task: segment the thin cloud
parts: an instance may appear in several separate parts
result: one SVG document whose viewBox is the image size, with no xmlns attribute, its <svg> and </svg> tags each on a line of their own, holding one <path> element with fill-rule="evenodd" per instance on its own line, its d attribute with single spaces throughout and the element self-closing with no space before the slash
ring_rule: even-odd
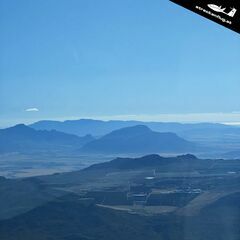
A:
<svg viewBox="0 0 240 240">
<path fill-rule="evenodd" d="M 37 108 L 29 108 L 24 111 L 28 112 L 38 112 L 40 110 Z"/>
</svg>

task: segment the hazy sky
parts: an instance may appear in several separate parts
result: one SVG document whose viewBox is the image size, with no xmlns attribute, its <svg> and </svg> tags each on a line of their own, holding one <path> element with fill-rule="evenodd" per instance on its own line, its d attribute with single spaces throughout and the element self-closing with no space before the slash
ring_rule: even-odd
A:
<svg viewBox="0 0 240 240">
<path fill-rule="evenodd" d="M 16 122 L 27 122 L 39 119 L 69 119 L 81 117 L 135 119 L 174 121 L 201 121 L 240 122 L 240 35 L 180 7 L 166 0 L 45 0 L 38 1 L 26 0 L 0 0 L 0 126 L 9 125 Z"/>
</svg>

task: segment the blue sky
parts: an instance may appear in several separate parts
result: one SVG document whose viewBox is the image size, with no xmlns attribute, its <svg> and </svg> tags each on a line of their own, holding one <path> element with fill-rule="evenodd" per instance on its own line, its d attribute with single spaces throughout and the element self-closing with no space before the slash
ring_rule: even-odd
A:
<svg viewBox="0 0 240 240">
<path fill-rule="evenodd" d="M 0 126 L 10 125 L 19 122 L 29 122 L 41 119 L 71 119 L 85 117 L 104 119 L 134 119 L 176 121 L 199 121 L 240 122 L 240 53 L 240 35 L 180 7 L 166 0 L 100 0 L 45 0 L 41 1 L 23 0 L 0 0 L 0 29 L 1 33 L 0 44 L 0 109 L 1 115 Z"/>
</svg>

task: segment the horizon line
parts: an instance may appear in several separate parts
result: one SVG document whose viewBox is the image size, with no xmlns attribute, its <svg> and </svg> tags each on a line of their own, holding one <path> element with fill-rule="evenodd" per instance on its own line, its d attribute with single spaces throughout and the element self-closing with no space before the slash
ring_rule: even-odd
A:
<svg viewBox="0 0 240 240">
<path fill-rule="evenodd" d="M 21 118 L 0 120 L 0 128 L 4 128 L 12 126 L 19 124 L 24 124 L 29 125 L 41 121 L 57 121 L 61 122 L 79 120 L 91 120 L 106 121 L 104 122 L 111 121 L 128 121 L 151 122 L 176 123 L 187 124 L 208 123 L 217 124 L 221 124 L 237 126 L 240 125 L 240 112 L 236 112 L 226 113 L 219 112 L 217 113 L 194 113 L 172 114 L 148 114 L 116 115 L 94 116 L 79 116 L 57 117 L 44 117 L 38 118 L 31 116 L 31 118 Z"/>
</svg>

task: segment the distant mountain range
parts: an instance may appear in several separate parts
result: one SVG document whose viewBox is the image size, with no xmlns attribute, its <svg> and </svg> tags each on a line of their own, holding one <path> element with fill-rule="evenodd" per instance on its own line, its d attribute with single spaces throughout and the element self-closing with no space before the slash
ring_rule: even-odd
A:
<svg viewBox="0 0 240 240">
<path fill-rule="evenodd" d="M 152 122 L 130 121 L 106 121 L 87 119 L 82 119 L 78 120 L 68 120 L 63 122 L 57 121 L 50 121 L 46 120 L 37 122 L 30 125 L 33 128 L 39 130 L 55 130 L 81 136 L 88 134 L 95 136 L 102 136 L 107 134 L 113 131 L 121 128 L 134 126 L 139 125 L 144 125 L 150 128 L 155 131 L 162 132 L 173 132 L 178 134 L 180 133 L 186 135 L 196 134 L 200 133 L 204 134 L 205 131 L 211 131 L 211 133 L 216 132 L 220 133 L 221 131 L 226 132 L 233 131 L 237 131 L 240 135 L 240 128 L 230 126 L 222 124 L 212 123 L 206 123 L 186 124 L 170 122 Z"/>
<path fill-rule="evenodd" d="M 49 131 L 43 130 L 36 130 L 27 126 L 23 124 L 20 124 L 13 127 L 8 128 L 0 130 L 0 153 L 15 152 L 32 152 L 36 151 L 57 150 L 61 149 L 65 150 L 73 148 L 78 148 L 85 144 L 94 139 L 92 136 L 88 135 L 84 137 L 77 137 L 79 136 L 64 133 L 53 130 Z"/>
<path fill-rule="evenodd" d="M 86 144 L 81 148 L 81 152 L 92 153 L 126 153 L 148 153 L 171 152 L 179 152 L 192 151 L 196 148 L 194 144 L 179 137 L 176 134 L 167 132 L 161 133 L 153 131 L 147 127 L 143 125 L 136 125 L 138 126 L 129 127 L 116 130 L 100 138 L 90 142 Z"/>
<path fill-rule="evenodd" d="M 123 128 L 136 126 L 137 125 L 143 125 L 149 127 L 152 131 L 161 132 L 169 132 L 174 133 L 188 141 L 197 143 L 204 147 L 204 153 L 207 149 L 208 154 L 215 156 L 221 156 L 222 153 L 234 151 L 238 149 L 240 144 L 240 127 L 216 123 L 188 123 L 186 124 L 170 122 L 152 122 L 130 121 L 104 121 L 88 119 L 82 119 L 78 120 L 70 120 L 62 122 L 56 121 L 40 121 L 30 125 L 33 128 L 39 130 L 50 130 L 55 129 L 55 130 L 71 134 L 75 134 L 79 136 L 83 136 L 87 134 L 90 134 L 98 138 L 110 133 L 113 131 Z"/>
<path fill-rule="evenodd" d="M 29 153 L 39 151 L 55 151 L 59 150 L 66 151 L 64 150 L 78 151 L 79 153 L 98 154 L 117 154 L 140 153 L 180 152 L 190 151 L 194 150 L 194 144 L 179 137 L 173 133 L 160 133 L 152 131 L 148 127 L 141 125 L 119 129 L 112 132 L 98 139 L 94 139 L 90 134 L 82 137 L 53 130 L 37 130 L 22 124 L 9 128 L 0 130 L 0 153 L 16 152 Z"/>
<path fill-rule="evenodd" d="M 238 150 L 240 142 L 240 128 L 219 124 L 213 124 L 209 123 L 197 124 L 163 123 L 145 123 L 136 125 L 137 121 L 108 121 L 108 122 L 93 120 L 81 120 L 77 121 L 69 121 L 63 122 L 43 121 L 28 126 L 21 124 L 5 129 L 0 130 L 0 153 L 11 152 L 23 152 L 67 150 L 75 150 L 79 153 L 104 154 L 129 154 L 174 153 L 197 152 L 205 153 L 209 156 L 225 156 L 224 153 L 234 153 L 234 158 L 238 158 L 239 154 Z M 93 137 L 90 133 L 98 137 Z M 127 125 L 131 126 L 123 127 Z"/>
</svg>

